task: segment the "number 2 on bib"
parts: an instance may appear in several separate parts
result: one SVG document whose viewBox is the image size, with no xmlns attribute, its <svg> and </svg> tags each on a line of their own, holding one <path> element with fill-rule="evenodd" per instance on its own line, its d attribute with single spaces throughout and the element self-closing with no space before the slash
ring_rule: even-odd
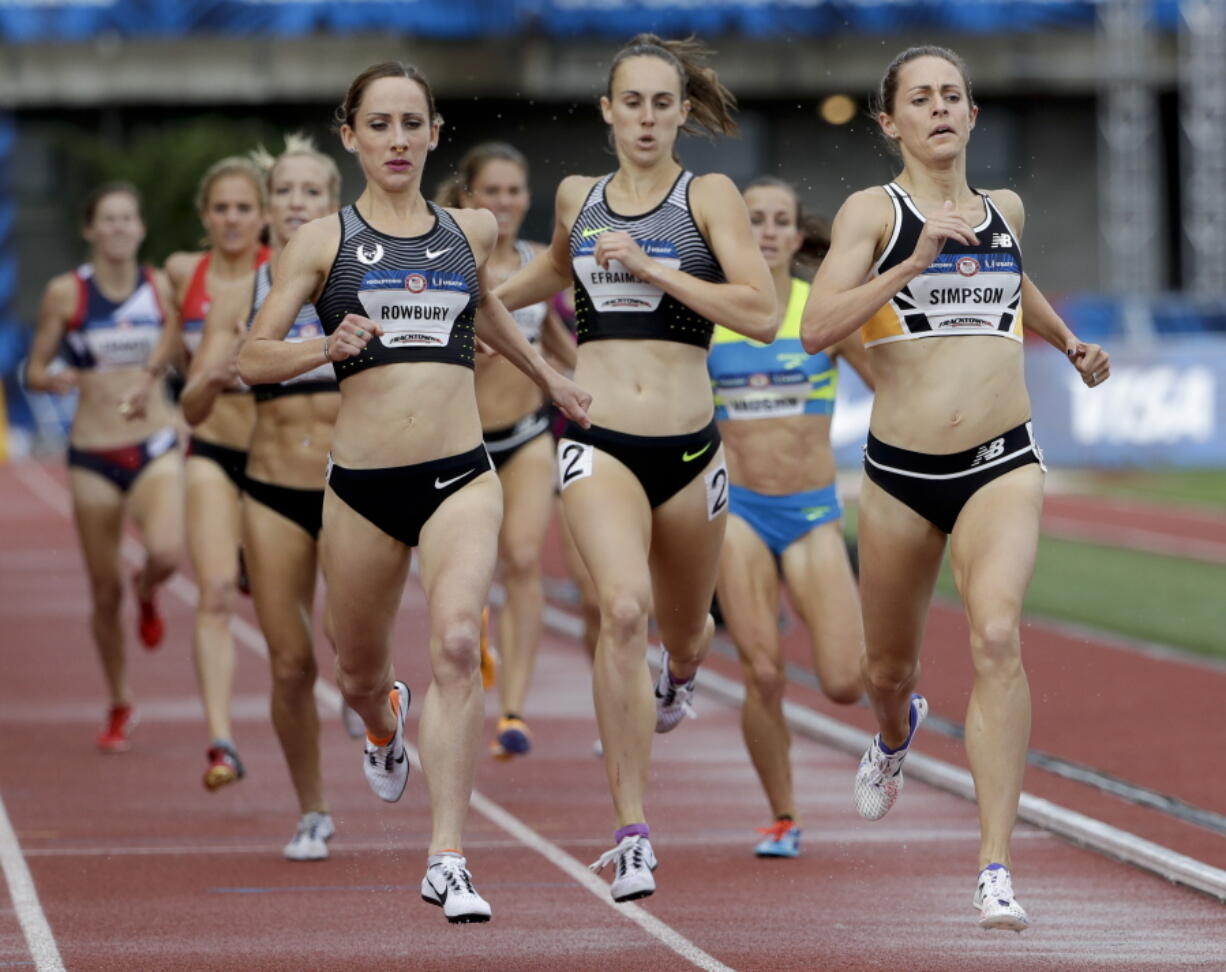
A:
<svg viewBox="0 0 1226 972">
<path fill-rule="evenodd" d="M 563 438 L 559 440 L 557 453 L 559 484 L 560 491 L 575 481 L 592 475 L 594 446 Z"/>
<path fill-rule="evenodd" d="M 722 461 L 719 466 L 703 476 L 706 488 L 708 520 L 712 520 L 728 507 L 728 474 L 726 464 Z"/>
</svg>

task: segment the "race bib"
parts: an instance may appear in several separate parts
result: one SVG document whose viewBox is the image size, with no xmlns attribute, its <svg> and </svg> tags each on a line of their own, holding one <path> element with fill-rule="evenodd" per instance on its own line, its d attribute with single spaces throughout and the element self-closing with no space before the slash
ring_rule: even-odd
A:
<svg viewBox="0 0 1226 972">
<path fill-rule="evenodd" d="M 810 386 L 808 375 L 801 371 L 771 372 L 718 379 L 716 391 L 717 399 L 726 409 L 730 419 L 754 419 L 802 415 Z"/>
<path fill-rule="evenodd" d="M 704 475 L 704 481 L 706 489 L 708 520 L 713 520 L 728 508 L 728 488 L 729 480 L 726 463 L 721 460 L 718 466 Z"/>
<path fill-rule="evenodd" d="M 597 264 L 594 255 L 596 241 L 594 237 L 584 241 L 576 251 L 573 260 L 574 269 L 590 298 L 595 312 L 655 312 L 663 297 L 663 291 L 633 275 L 618 260 L 611 260 L 607 269 Z M 680 258 L 676 246 L 668 240 L 639 240 L 639 245 L 647 255 L 667 267 L 677 270 L 680 266 Z"/>
<path fill-rule="evenodd" d="M 1020 265 L 1011 253 L 953 254 L 941 253 L 925 271 L 909 283 L 908 288 L 918 310 L 924 313 L 934 330 L 996 330 L 1001 322 L 1002 313 L 1018 294 L 1021 286 Z"/>
<path fill-rule="evenodd" d="M 442 271 L 369 271 L 364 277 L 358 289 L 358 297 L 369 319 L 380 325 L 384 333 L 377 339 L 386 347 L 443 347 L 449 343 L 453 325 L 471 300 L 467 283 L 462 274 Z"/>
<path fill-rule="evenodd" d="M 594 446 L 563 438 L 558 441 L 557 449 L 559 485 L 559 492 L 574 482 L 592 475 L 594 452 Z"/>
</svg>

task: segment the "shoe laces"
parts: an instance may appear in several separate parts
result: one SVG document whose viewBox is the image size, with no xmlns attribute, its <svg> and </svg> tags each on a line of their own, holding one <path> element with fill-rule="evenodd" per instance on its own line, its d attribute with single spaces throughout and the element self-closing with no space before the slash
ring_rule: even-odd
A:
<svg viewBox="0 0 1226 972">
<path fill-rule="evenodd" d="M 471 875 L 466 866 L 466 858 L 445 858 L 432 866 L 440 871 L 451 890 L 458 893 L 475 895 L 476 892 L 471 880 Z"/>
<path fill-rule="evenodd" d="M 645 861 L 645 849 L 642 836 L 637 834 L 625 836 L 617 846 L 603 853 L 598 860 L 588 866 L 593 872 L 600 872 L 604 867 L 613 862 L 617 861 L 617 877 L 623 877 L 630 869 L 639 870 L 646 866 Z"/>
<path fill-rule="evenodd" d="M 758 833 L 768 836 L 772 841 L 781 841 L 791 830 L 795 825 L 794 821 L 790 820 L 778 820 L 772 826 L 755 828 Z"/>
<path fill-rule="evenodd" d="M 1003 905 L 1009 904 L 1014 898 L 1010 872 L 1005 868 L 984 869 L 981 877 L 982 897 L 985 903 L 990 899 L 994 899 Z"/>
</svg>

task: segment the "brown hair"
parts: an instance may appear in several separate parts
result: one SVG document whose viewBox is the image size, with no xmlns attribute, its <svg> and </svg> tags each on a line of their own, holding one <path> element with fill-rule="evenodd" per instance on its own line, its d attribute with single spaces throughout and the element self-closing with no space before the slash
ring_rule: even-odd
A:
<svg viewBox="0 0 1226 972">
<path fill-rule="evenodd" d="M 642 33 L 637 35 L 615 55 L 611 64 L 606 85 L 606 97 L 611 99 L 615 73 L 622 62 L 632 57 L 645 56 L 657 57 L 672 65 L 679 75 L 682 97 L 691 102 L 691 112 L 683 130 L 691 134 L 724 135 L 737 135 L 738 127 L 731 114 L 737 107 L 735 95 L 720 82 L 714 69 L 704 63 L 714 52 L 693 36 L 682 40 L 665 40 L 652 33 Z"/>
<path fill-rule="evenodd" d="M 875 96 L 870 99 L 870 110 L 875 118 L 879 113 L 893 114 L 898 85 L 898 75 L 904 65 L 921 57 L 934 57 L 946 60 L 959 70 L 965 87 L 969 103 L 973 106 L 974 102 L 969 71 L 963 59 L 953 51 L 947 48 L 931 45 L 908 48 L 896 56 L 888 66 Z"/>
<path fill-rule="evenodd" d="M 425 76 L 416 66 L 397 61 L 386 61 L 369 67 L 358 75 L 351 83 L 342 102 L 334 112 L 334 127 L 338 131 L 343 124 L 352 128 L 356 119 L 356 113 L 367 89 L 374 81 L 389 77 L 402 77 L 415 82 L 421 87 L 425 95 L 428 107 L 428 119 L 431 123 L 442 120 L 441 115 L 437 112 L 430 83 Z"/>
<path fill-rule="evenodd" d="M 526 182 L 529 174 L 529 164 L 524 154 L 510 144 L 501 142 L 486 142 L 474 146 L 467 151 L 458 163 L 456 171 L 437 188 L 434 200 L 437 204 L 457 209 L 463 205 L 463 194 L 471 191 L 482 170 L 489 162 L 498 160 L 511 162 L 521 168 Z"/>
<path fill-rule="evenodd" d="M 103 184 L 92 191 L 85 201 L 82 211 L 84 228 L 91 226 L 95 218 L 97 209 L 104 198 L 115 194 L 127 194 L 135 201 L 139 215 L 143 218 L 141 193 L 134 184 L 126 180 L 115 180 Z"/>
<path fill-rule="evenodd" d="M 755 188 L 764 187 L 777 188 L 788 192 L 795 201 L 795 222 L 802 235 L 802 244 L 793 259 L 793 275 L 802 275 L 807 271 L 810 276 L 820 264 L 828 252 L 831 240 L 830 225 L 820 218 L 805 212 L 798 190 L 792 183 L 774 176 L 759 176 L 752 181 L 743 189 L 743 194 Z"/>
<path fill-rule="evenodd" d="M 301 132 L 287 133 L 284 138 L 284 147 L 281 153 L 275 157 L 261 145 L 250 153 L 251 159 L 263 173 L 266 192 L 271 194 L 275 170 L 280 163 L 289 158 L 303 157 L 313 159 L 325 168 L 327 175 L 327 188 L 330 200 L 339 201 L 342 177 L 334 159 L 316 148 L 313 139 Z"/>
<path fill-rule="evenodd" d="M 235 175 L 249 179 L 256 191 L 260 208 L 266 208 L 267 200 L 263 175 L 259 167 L 252 159 L 239 156 L 230 156 L 215 162 L 203 175 L 198 186 L 194 201 L 197 212 L 204 213 L 213 185 L 221 178 Z"/>
</svg>

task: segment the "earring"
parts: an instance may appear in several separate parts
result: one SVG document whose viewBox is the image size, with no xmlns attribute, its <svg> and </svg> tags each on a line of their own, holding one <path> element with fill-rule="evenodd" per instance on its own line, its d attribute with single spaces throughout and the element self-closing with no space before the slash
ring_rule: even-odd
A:
<svg viewBox="0 0 1226 972">
<path fill-rule="evenodd" d="M 357 150 L 356 146 L 352 147 L 347 147 L 347 151 L 352 154 L 356 154 Z"/>
</svg>

